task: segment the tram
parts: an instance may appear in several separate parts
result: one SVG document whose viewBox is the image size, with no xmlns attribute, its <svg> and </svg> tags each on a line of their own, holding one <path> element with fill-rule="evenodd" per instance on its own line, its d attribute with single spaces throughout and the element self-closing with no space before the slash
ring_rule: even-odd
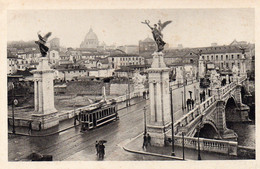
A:
<svg viewBox="0 0 260 169">
<path fill-rule="evenodd" d="M 117 103 L 115 102 L 101 102 L 90 106 L 88 106 L 80 110 L 79 115 L 79 120 L 81 124 L 81 131 L 89 130 L 100 126 L 105 124 L 109 122 L 118 120 Z"/>
</svg>

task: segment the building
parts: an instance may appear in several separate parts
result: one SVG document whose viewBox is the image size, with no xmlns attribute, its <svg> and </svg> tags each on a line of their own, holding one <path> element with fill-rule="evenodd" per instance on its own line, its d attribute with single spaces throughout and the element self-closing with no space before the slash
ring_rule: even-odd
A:
<svg viewBox="0 0 260 169">
<path fill-rule="evenodd" d="M 230 45 L 226 46 L 222 46 L 206 47 L 198 49 L 198 50 L 202 51 L 200 52 L 201 54 L 199 60 L 199 67 L 206 67 L 206 70 L 208 66 L 212 67 L 212 63 L 214 65 L 214 69 L 218 70 L 220 72 L 231 71 L 234 66 L 235 66 L 239 69 L 240 73 L 245 73 L 246 71 L 246 62 L 247 60 L 251 60 L 252 56 L 251 57 L 252 54 L 249 49 L 248 47 L 244 46 L 236 45 L 234 45 L 233 41 Z"/>
<path fill-rule="evenodd" d="M 112 55 L 108 57 L 108 61 L 110 65 L 111 68 L 116 69 L 120 69 L 121 66 L 138 65 L 143 65 L 144 63 L 144 57 L 142 57 L 138 55 L 119 54 L 115 55 Z"/>
<path fill-rule="evenodd" d="M 60 51 L 60 39 L 58 38 L 54 38 L 49 41 L 50 46 L 50 50 L 55 50 Z"/>
<path fill-rule="evenodd" d="M 90 78 L 91 77 L 97 77 L 101 78 L 112 77 L 114 72 L 114 69 L 105 69 L 99 68 L 101 69 L 90 69 L 88 70 Z"/>
<path fill-rule="evenodd" d="M 58 63 L 60 59 L 59 52 L 58 50 L 51 50 L 49 53 L 48 58 L 49 56 L 49 63 L 53 65 L 57 64 Z"/>
<path fill-rule="evenodd" d="M 91 49 L 97 49 L 99 45 L 99 43 L 97 35 L 93 32 L 92 28 L 91 27 L 89 31 L 86 35 L 84 41 L 80 44 L 80 48 Z"/>
<path fill-rule="evenodd" d="M 156 51 L 156 44 L 154 40 L 148 37 L 142 41 L 141 39 L 139 42 L 139 54 L 145 52 L 152 52 Z"/>
<path fill-rule="evenodd" d="M 11 51 L 9 52 L 8 50 L 7 55 L 7 74 L 13 74 L 17 72 L 17 57 L 11 53 Z"/>
</svg>

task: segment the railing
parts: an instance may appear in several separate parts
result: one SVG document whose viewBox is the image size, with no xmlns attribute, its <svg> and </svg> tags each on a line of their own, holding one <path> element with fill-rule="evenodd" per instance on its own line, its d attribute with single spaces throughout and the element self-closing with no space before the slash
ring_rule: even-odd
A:
<svg viewBox="0 0 260 169">
<path fill-rule="evenodd" d="M 215 102 L 216 101 L 215 96 L 212 96 L 210 97 L 199 105 L 196 105 L 194 109 L 193 109 L 177 121 L 174 123 L 175 133 L 178 133 L 178 130 L 179 126 L 186 126 L 190 127 L 194 122 L 196 122 L 199 116 L 200 115 L 204 115 L 210 108 Z"/>
<path fill-rule="evenodd" d="M 199 140 L 200 146 L 200 150 L 202 151 L 206 151 L 219 153 L 231 155 L 237 155 L 237 142 L 229 141 L 218 140 L 212 139 L 200 138 Z M 198 139 L 194 137 L 184 137 L 184 146 L 188 148 L 194 149 L 198 149 Z M 174 139 L 175 140 L 174 145 L 178 146 L 182 146 L 182 137 L 180 136 L 175 136 Z M 167 138 L 171 138 L 171 135 L 167 135 Z"/>
</svg>

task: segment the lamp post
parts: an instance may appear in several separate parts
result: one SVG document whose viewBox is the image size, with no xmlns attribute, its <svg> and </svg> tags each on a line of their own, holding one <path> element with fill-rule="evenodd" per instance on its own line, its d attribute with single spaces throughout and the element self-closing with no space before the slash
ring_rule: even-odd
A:
<svg viewBox="0 0 260 169">
<path fill-rule="evenodd" d="M 172 136 L 172 151 L 171 155 L 174 156 L 175 156 L 174 147 L 174 121 L 173 117 L 174 119 L 173 114 L 173 107 L 172 94 L 172 90 L 170 87 L 170 95 L 171 109 L 171 118 L 172 124 L 171 122 Z"/>
<path fill-rule="evenodd" d="M 146 107 L 143 108 L 144 112 L 144 134 L 145 136 L 147 132 L 146 121 Z"/>
<path fill-rule="evenodd" d="M 15 126 L 14 111 L 14 105 L 15 107 L 18 103 L 18 102 L 15 98 L 14 100 L 14 95 L 15 93 L 14 92 L 15 86 L 13 81 L 12 85 L 13 89 L 12 90 L 12 122 L 13 120 L 12 131 L 14 135 L 15 133 Z"/>
<path fill-rule="evenodd" d="M 198 133 L 198 160 L 201 160 L 200 149 L 200 143 L 199 139 L 200 129 L 201 126 L 200 125 L 197 127 Z"/>
</svg>

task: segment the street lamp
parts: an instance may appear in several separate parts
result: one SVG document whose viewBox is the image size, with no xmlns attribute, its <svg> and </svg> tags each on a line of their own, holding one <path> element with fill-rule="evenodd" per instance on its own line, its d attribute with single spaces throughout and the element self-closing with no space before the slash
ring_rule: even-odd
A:
<svg viewBox="0 0 260 169">
<path fill-rule="evenodd" d="M 146 121 L 146 107 L 143 108 L 144 112 L 144 134 L 145 136 L 147 132 Z"/>
<path fill-rule="evenodd" d="M 12 120 L 13 122 L 12 129 L 13 127 L 12 131 L 14 135 L 15 133 L 15 126 L 14 111 L 14 105 L 15 107 L 18 103 L 18 101 L 19 100 L 15 99 L 14 98 L 15 93 L 14 92 L 15 86 L 13 81 L 12 85 L 13 89 L 12 87 Z"/>
<path fill-rule="evenodd" d="M 201 126 L 200 125 L 197 127 L 198 133 L 198 160 L 201 160 L 200 149 L 200 143 L 199 139 L 200 129 Z"/>
<path fill-rule="evenodd" d="M 171 108 L 171 118 L 172 124 L 171 122 L 172 136 L 172 151 L 171 155 L 174 156 L 175 156 L 174 147 L 174 126 L 173 111 L 173 107 L 172 94 L 172 90 L 170 87 L 170 94 Z"/>
</svg>

